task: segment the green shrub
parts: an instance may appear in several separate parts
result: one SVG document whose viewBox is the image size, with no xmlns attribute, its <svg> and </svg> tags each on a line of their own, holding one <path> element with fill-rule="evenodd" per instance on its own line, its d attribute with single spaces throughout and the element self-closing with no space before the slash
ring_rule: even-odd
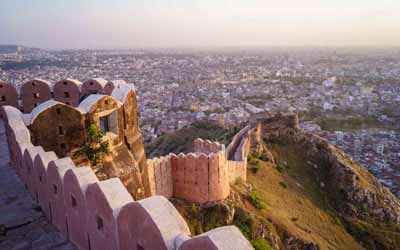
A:
<svg viewBox="0 0 400 250">
<path fill-rule="evenodd" d="M 259 164 L 259 160 L 251 156 L 248 157 L 248 162 L 250 165 L 254 165 Z"/>
<path fill-rule="evenodd" d="M 248 197 L 249 202 L 255 207 L 258 209 L 262 209 L 266 208 L 266 204 L 265 203 L 262 199 L 257 191 L 253 190 L 254 191 L 251 191 Z"/>
<path fill-rule="evenodd" d="M 251 242 L 255 250 L 273 250 L 273 248 L 269 245 L 268 241 L 263 238 L 259 238 L 257 239 L 251 241 Z"/>
<path fill-rule="evenodd" d="M 286 183 L 284 182 L 279 182 L 279 183 L 282 187 L 286 189 L 288 187 Z"/>
<path fill-rule="evenodd" d="M 259 169 L 260 171 L 260 164 L 258 163 L 254 165 L 251 165 L 250 170 L 253 171 L 251 172 L 255 174 L 258 173 Z"/>
<path fill-rule="evenodd" d="M 285 166 L 281 163 L 280 163 L 276 165 L 276 170 L 277 168 L 278 172 L 283 173 L 285 170 Z"/>
<path fill-rule="evenodd" d="M 269 161 L 269 159 L 268 155 L 264 150 L 259 159 L 263 161 Z"/>
<path fill-rule="evenodd" d="M 236 207 L 235 209 L 234 224 L 235 225 L 237 226 L 245 237 L 250 240 L 252 236 L 252 229 L 255 223 L 255 221 L 253 217 L 247 212 L 241 208 L 240 207 Z"/>
</svg>

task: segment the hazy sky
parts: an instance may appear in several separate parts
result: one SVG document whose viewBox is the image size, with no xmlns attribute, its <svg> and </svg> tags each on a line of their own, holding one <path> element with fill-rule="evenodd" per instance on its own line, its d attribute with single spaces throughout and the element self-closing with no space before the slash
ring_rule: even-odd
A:
<svg viewBox="0 0 400 250">
<path fill-rule="evenodd" d="M 400 46 L 400 0 L 0 0 L 0 44 L 17 44 L 47 48 L 126 48 L 149 47 L 213 47 L 238 46 Z"/>
</svg>

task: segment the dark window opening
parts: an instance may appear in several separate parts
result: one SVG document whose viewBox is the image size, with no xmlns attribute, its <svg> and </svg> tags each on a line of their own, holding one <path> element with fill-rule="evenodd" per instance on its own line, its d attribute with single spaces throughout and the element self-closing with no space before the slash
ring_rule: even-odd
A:
<svg viewBox="0 0 400 250">
<path fill-rule="evenodd" d="M 103 116 L 99 118 L 100 130 L 106 133 L 109 132 L 111 132 L 115 134 L 116 136 L 118 133 L 118 126 L 117 115 L 117 111 L 115 111 L 109 114 L 110 115 Z"/>
<path fill-rule="evenodd" d="M 1 96 L 1 101 L 4 102 L 6 101 L 6 96 Z"/>
<path fill-rule="evenodd" d="M 66 144 L 65 143 L 61 143 L 60 146 L 61 149 L 64 150 L 66 149 Z"/>
<path fill-rule="evenodd" d="M 42 176 L 39 176 L 39 182 L 42 182 Z"/>
<path fill-rule="evenodd" d="M 38 105 L 38 103 L 34 103 L 34 107 L 37 107 Z"/>
<path fill-rule="evenodd" d="M 95 83 L 91 82 L 90 81 L 90 85 L 93 85 Z"/>
<path fill-rule="evenodd" d="M 58 126 L 58 129 L 59 135 L 64 135 L 64 130 L 62 126 Z"/>
<path fill-rule="evenodd" d="M 69 92 L 64 92 L 64 96 L 65 98 L 69 98 L 70 96 Z"/>
<path fill-rule="evenodd" d="M 40 97 L 40 93 L 33 93 L 33 97 L 36 99 L 39 99 Z"/>
<path fill-rule="evenodd" d="M 61 114 L 61 109 L 60 108 L 56 108 L 56 110 L 57 114 Z"/>
<path fill-rule="evenodd" d="M 53 184 L 53 193 L 56 194 L 58 193 L 58 190 L 57 185 Z"/>
<path fill-rule="evenodd" d="M 32 82 L 32 86 L 35 86 L 37 84 L 34 82 Z"/>
<path fill-rule="evenodd" d="M 105 105 L 108 105 L 109 104 L 108 100 L 105 100 Z"/>
<path fill-rule="evenodd" d="M 74 208 L 78 207 L 77 206 L 77 202 L 74 196 L 71 195 L 71 206 Z"/>
<path fill-rule="evenodd" d="M 100 230 L 102 230 L 104 226 L 103 221 L 103 220 L 100 216 L 96 216 L 97 229 Z"/>
<path fill-rule="evenodd" d="M 67 82 L 63 82 L 64 85 L 67 85 L 69 83 Z"/>
<path fill-rule="evenodd" d="M 28 175 L 32 174 L 31 173 L 31 169 L 32 168 L 28 167 Z"/>
<path fill-rule="evenodd" d="M 138 244 L 137 246 L 137 250 L 145 250 L 142 246 Z"/>
<path fill-rule="evenodd" d="M 3 88 L 3 86 L 4 85 L 0 84 L 0 88 Z"/>
<path fill-rule="evenodd" d="M 66 105 L 70 105 L 70 102 L 66 102 Z"/>
<path fill-rule="evenodd" d="M 109 130 L 109 124 L 108 117 L 106 116 L 102 116 L 104 117 L 100 117 L 100 129 L 104 132 L 108 132 Z"/>
</svg>

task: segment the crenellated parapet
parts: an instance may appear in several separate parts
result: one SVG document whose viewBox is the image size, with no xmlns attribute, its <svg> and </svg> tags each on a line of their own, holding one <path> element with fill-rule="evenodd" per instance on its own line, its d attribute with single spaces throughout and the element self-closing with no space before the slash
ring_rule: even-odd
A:
<svg viewBox="0 0 400 250">
<path fill-rule="evenodd" d="M 53 85 L 46 81 L 39 79 L 30 80 L 21 86 L 21 96 L 26 96 L 21 103 L 30 103 L 29 106 L 23 104 L 20 110 L 24 113 L 17 119 L 18 123 L 13 125 L 19 129 L 17 136 L 29 135 L 29 140 L 33 145 L 42 147 L 46 151 L 54 151 L 58 157 L 72 157 L 79 148 L 86 143 L 88 126 L 94 125 L 105 133 L 104 139 L 109 142 L 110 154 L 103 156 L 104 174 L 110 177 L 120 177 L 123 182 L 134 197 L 144 197 L 149 195 L 150 191 L 146 190 L 148 181 L 142 175 L 146 167 L 146 157 L 141 132 L 138 126 L 137 102 L 134 84 L 129 84 L 122 80 L 107 81 L 103 79 L 95 78 L 82 83 L 77 80 L 69 79 L 58 81 Z M 1 82 L 0 94 L 9 94 L 14 87 Z M 74 158 L 76 164 L 81 165 L 90 164 L 84 159 Z M 101 94 L 93 94 L 84 96 L 88 93 L 103 93 L 105 87 L 109 95 Z M 13 109 L 18 110 L 16 107 L 4 106 L 8 110 Z M 54 99 L 48 98 L 49 95 L 54 95 Z M 82 89 L 86 89 L 83 96 Z M 10 100 L 7 96 L 6 100 Z"/>
<path fill-rule="evenodd" d="M 246 180 L 247 162 L 247 157 L 250 147 L 250 127 L 246 127 L 235 135 L 227 150 L 225 149 L 225 145 L 207 140 L 197 139 L 194 142 L 194 152 L 186 154 L 182 153 L 177 155 L 173 154 L 159 158 L 151 159 L 147 161 L 148 165 L 148 173 L 150 181 L 151 191 L 153 195 L 163 195 L 167 197 L 175 197 L 198 203 L 203 203 L 222 200 L 228 197 L 230 193 L 230 184 L 239 179 Z M 232 154 L 230 159 L 228 154 Z"/>
<path fill-rule="evenodd" d="M 195 139 L 193 143 L 194 145 L 194 152 L 196 152 L 208 154 L 213 153 L 217 153 L 220 151 L 224 151 L 226 146 L 217 142 L 212 142 L 208 140 L 204 140 L 200 138 L 197 139 Z"/>
<path fill-rule="evenodd" d="M 111 80 L 109 81 L 102 78 L 93 78 L 82 82 L 78 80 L 69 78 L 60 80 L 53 83 L 43 79 L 36 78 L 25 82 L 18 88 L 14 85 L 5 82 L 0 80 L 0 106 L 10 105 L 18 108 L 25 113 L 29 113 L 38 105 L 49 100 L 54 100 L 74 107 L 78 107 L 81 101 L 90 95 L 97 94 L 112 95 L 113 90 L 120 88 L 131 87 L 135 92 L 133 84 L 126 83 L 124 80 Z"/>
<path fill-rule="evenodd" d="M 49 221 L 56 226 L 65 237 L 71 241 L 81 250 L 184 250 L 188 249 L 217 250 L 249 250 L 254 249 L 237 228 L 232 226 L 219 228 L 192 238 L 188 226 L 185 221 L 173 205 L 164 196 L 157 196 L 135 201 L 118 177 L 100 181 L 90 167 L 77 167 L 69 157 L 59 158 L 54 152 L 45 150 L 40 146 L 36 146 L 32 144 L 29 130 L 26 126 L 24 116 L 18 109 L 10 106 L 4 106 L 1 111 L 5 122 L 6 135 L 9 147 L 11 164 L 20 178 L 25 183 L 35 200 L 42 208 Z M 156 165 L 161 165 L 158 176 L 169 176 L 168 169 L 180 168 L 184 169 L 182 178 L 189 183 L 196 183 L 196 179 L 190 176 L 185 176 L 185 170 L 193 171 L 193 162 L 202 159 L 209 164 L 217 166 L 224 158 L 224 150 L 207 155 L 203 154 L 173 155 L 158 160 L 148 160 Z M 212 177 L 217 182 L 216 176 L 217 171 L 211 167 Z M 160 190 L 169 185 L 167 181 L 160 186 Z M 183 164 L 173 164 L 172 162 L 183 162 Z M 166 162 L 171 162 L 170 166 Z"/>
</svg>

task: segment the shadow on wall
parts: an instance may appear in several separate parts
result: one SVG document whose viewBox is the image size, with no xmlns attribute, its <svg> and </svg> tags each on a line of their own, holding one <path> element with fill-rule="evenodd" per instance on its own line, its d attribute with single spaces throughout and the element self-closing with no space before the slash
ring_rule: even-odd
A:
<svg viewBox="0 0 400 250">
<path fill-rule="evenodd" d="M 208 232 L 190 239 L 190 234 L 187 224 L 174 207 L 165 197 L 155 196 L 138 201 L 134 201 L 118 178 L 99 181 L 90 167 L 77 168 L 69 158 L 58 159 L 53 152 L 45 152 L 42 147 L 36 147 L 31 143 L 29 130 L 25 125 L 21 112 L 16 108 L 9 106 L 4 106 L 1 111 L 5 120 L 6 134 L 9 147 L 11 163 L 20 177 L 28 186 L 35 199 L 43 209 L 47 218 L 68 238 L 81 250 L 187 250 L 191 249 L 214 250 L 246 250 L 253 249 L 250 244 L 234 226 L 222 227 Z"/>
</svg>

